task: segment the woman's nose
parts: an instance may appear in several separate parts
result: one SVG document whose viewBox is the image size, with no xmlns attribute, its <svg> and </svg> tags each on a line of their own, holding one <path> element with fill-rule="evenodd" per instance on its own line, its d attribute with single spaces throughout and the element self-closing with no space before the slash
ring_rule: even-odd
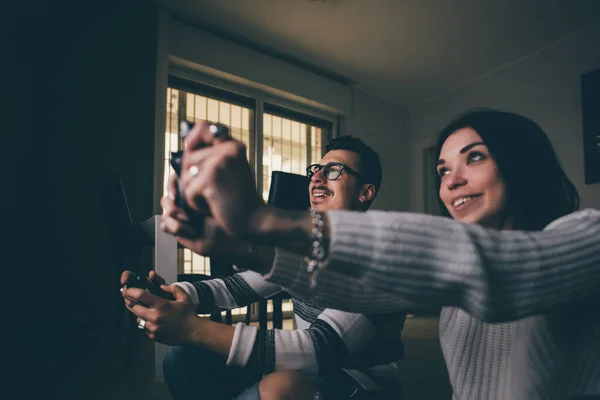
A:
<svg viewBox="0 0 600 400">
<path fill-rule="evenodd" d="M 449 190 L 453 190 L 465 185 L 468 182 L 460 169 L 459 170 L 455 170 L 450 172 L 450 174 L 445 177 L 444 182 L 444 183 L 448 189 Z"/>
</svg>

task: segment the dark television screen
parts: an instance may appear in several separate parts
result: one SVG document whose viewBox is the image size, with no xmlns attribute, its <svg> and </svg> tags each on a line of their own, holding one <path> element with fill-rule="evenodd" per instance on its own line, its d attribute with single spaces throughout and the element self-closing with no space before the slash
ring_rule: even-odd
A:
<svg viewBox="0 0 600 400">
<path fill-rule="evenodd" d="M 126 195 L 120 177 L 115 173 L 111 173 L 106 176 L 102 185 L 101 194 L 105 217 L 107 223 L 110 239 L 109 239 L 114 257 L 115 262 L 115 266 L 119 271 L 130 270 L 136 270 L 136 265 L 138 253 L 138 244 L 136 240 L 134 227 L 127 201 Z"/>
</svg>

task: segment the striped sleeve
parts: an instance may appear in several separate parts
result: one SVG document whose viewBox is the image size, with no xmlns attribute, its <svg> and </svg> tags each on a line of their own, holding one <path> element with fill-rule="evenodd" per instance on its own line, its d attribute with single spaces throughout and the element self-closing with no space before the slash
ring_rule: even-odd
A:
<svg viewBox="0 0 600 400">
<path fill-rule="evenodd" d="M 192 283 L 186 282 L 175 283 L 185 290 L 197 306 L 198 313 L 206 313 L 210 312 L 215 308 L 224 310 L 243 307 L 267 297 L 274 295 L 282 290 L 280 286 L 266 281 L 260 274 L 250 271 L 245 271 L 220 279 L 214 279 Z"/>
<path fill-rule="evenodd" d="M 488 230 L 476 224 L 467 224 L 445 218 L 409 213 L 330 211 L 329 216 L 331 235 L 330 252 L 325 268 L 354 279 L 355 285 L 366 285 L 390 293 L 407 302 L 427 306 L 457 306 L 479 319 L 488 322 L 497 322 L 514 320 L 546 311 L 556 306 L 596 294 L 600 291 L 600 211 L 588 209 L 565 216 L 553 222 L 544 231 L 534 232 Z M 341 284 L 329 280 L 327 290 L 342 290 Z M 348 299 L 339 295 L 340 304 Z"/>
<path fill-rule="evenodd" d="M 365 316 L 326 308 L 307 329 L 287 330 L 260 330 L 255 327 L 245 325 L 241 323 L 237 324 L 232 347 L 227 361 L 228 365 L 241 367 L 249 366 L 263 373 L 270 373 L 275 371 L 292 370 L 301 371 L 312 375 L 325 374 L 333 368 L 338 368 L 346 362 L 350 356 L 358 351 L 376 335 L 377 327 Z"/>
</svg>

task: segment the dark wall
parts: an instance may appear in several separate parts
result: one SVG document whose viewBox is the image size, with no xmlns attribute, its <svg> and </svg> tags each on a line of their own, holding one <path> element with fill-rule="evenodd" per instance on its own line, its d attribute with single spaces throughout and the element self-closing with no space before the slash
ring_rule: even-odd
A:
<svg viewBox="0 0 600 400">
<path fill-rule="evenodd" d="M 18 72 L 18 84 L 11 86 L 19 105 L 13 114 L 15 125 L 23 126 L 18 138 L 26 159 L 19 175 L 27 178 L 23 191 L 15 189 L 26 205 L 18 228 L 20 263 L 17 267 L 22 274 L 24 297 L 32 303 L 21 312 L 18 338 L 26 347 L 19 348 L 15 371 L 26 383 L 21 389 L 43 392 L 47 396 L 59 390 L 63 398 L 94 398 L 106 384 L 110 374 L 118 372 L 120 326 L 123 316 L 118 280 L 120 272 L 114 267 L 106 223 L 100 199 L 100 182 L 106 172 L 115 171 L 121 175 L 134 220 L 138 222 L 153 215 L 154 118 L 157 29 L 157 10 L 154 6 L 135 1 L 94 2 L 36 4 L 24 2 L 12 8 L 10 70 Z"/>
</svg>

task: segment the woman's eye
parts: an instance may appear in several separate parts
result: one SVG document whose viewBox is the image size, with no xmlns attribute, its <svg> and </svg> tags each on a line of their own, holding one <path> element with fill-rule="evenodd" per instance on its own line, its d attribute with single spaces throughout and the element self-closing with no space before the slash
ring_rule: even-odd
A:
<svg viewBox="0 0 600 400">
<path fill-rule="evenodd" d="M 471 161 L 479 161 L 484 159 L 485 158 L 483 154 L 478 152 L 473 152 L 469 154 L 468 160 Z"/>
<path fill-rule="evenodd" d="M 440 168 L 439 170 L 438 168 L 438 172 L 437 170 L 439 176 L 442 177 L 445 175 L 447 175 L 450 171 L 446 168 Z"/>
</svg>

